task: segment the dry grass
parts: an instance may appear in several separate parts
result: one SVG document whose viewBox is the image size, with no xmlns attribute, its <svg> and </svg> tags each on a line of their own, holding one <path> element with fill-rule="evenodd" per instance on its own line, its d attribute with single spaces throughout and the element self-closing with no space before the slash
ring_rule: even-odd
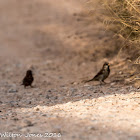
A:
<svg viewBox="0 0 140 140">
<path fill-rule="evenodd" d="M 122 46 L 120 46 L 121 50 L 121 51 L 126 47 L 131 51 L 136 50 L 140 50 L 140 10 L 140 0 L 111 0 L 113 1 L 107 0 L 96 0 L 99 5 L 100 2 L 100 7 L 97 7 L 96 5 L 96 13 L 100 14 L 102 15 L 98 15 L 99 19 L 106 25 L 106 28 L 113 31 L 115 35 L 119 36 L 123 41 Z M 90 13 L 92 13 L 92 11 L 95 11 L 95 1 L 93 0 L 89 0 L 89 4 L 88 6 L 90 10 Z M 139 57 L 138 53 L 140 53 L 139 51 L 137 54 L 137 57 Z M 133 55 L 134 51 L 130 54 Z M 92 8 L 93 6 L 93 10 Z M 100 10 L 97 10 L 98 9 Z"/>
<path fill-rule="evenodd" d="M 133 41 L 139 41 L 140 33 L 140 1 L 138 0 L 115 0 L 110 3 L 109 1 L 105 1 L 104 3 L 106 8 L 107 8 L 109 15 L 108 23 L 112 23 L 117 27 L 113 29 L 116 32 L 126 39 L 128 39 L 128 38 Z"/>
<path fill-rule="evenodd" d="M 112 2 L 105 0 L 104 3 L 105 6 L 107 10 L 107 15 L 105 19 L 105 23 L 108 23 L 105 25 L 108 25 L 109 29 L 110 29 L 115 32 L 115 34 L 119 36 L 124 40 L 122 46 L 121 50 L 125 47 L 129 46 L 128 50 L 133 52 L 131 54 L 132 56 L 135 52 L 134 50 L 138 51 L 137 52 L 137 57 L 139 57 L 140 45 L 139 46 L 140 40 L 140 1 L 138 0 L 113 0 Z"/>
</svg>

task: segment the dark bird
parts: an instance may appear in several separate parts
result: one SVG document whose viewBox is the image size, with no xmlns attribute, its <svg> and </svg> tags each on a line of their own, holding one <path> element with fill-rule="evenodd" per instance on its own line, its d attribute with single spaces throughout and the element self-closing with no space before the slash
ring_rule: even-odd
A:
<svg viewBox="0 0 140 140">
<path fill-rule="evenodd" d="M 23 84 L 26 89 L 26 86 L 31 86 L 32 88 L 32 84 L 34 80 L 33 75 L 31 70 L 27 70 L 26 75 L 23 80 L 22 82 L 22 86 Z"/>
<path fill-rule="evenodd" d="M 91 79 L 84 82 L 96 81 L 100 81 L 101 84 L 106 82 L 103 81 L 109 76 L 110 72 L 109 63 L 105 62 L 103 65 L 102 69 L 96 74 L 98 75 L 96 75 Z"/>
</svg>

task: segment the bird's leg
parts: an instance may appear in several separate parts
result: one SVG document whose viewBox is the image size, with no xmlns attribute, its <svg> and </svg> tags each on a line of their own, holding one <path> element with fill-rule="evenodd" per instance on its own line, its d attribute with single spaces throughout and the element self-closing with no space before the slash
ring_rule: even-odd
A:
<svg viewBox="0 0 140 140">
<path fill-rule="evenodd" d="M 102 83 L 104 82 L 100 81 L 100 85 L 104 84 Z"/>
<path fill-rule="evenodd" d="M 102 81 L 105 85 L 107 83 L 103 81 Z"/>
<path fill-rule="evenodd" d="M 30 85 L 31 88 L 34 88 L 34 86 Z"/>
<path fill-rule="evenodd" d="M 101 86 L 103 84 L 107 84 L 105 82 L 101 80 L 100 82 Z"/>
</svg>

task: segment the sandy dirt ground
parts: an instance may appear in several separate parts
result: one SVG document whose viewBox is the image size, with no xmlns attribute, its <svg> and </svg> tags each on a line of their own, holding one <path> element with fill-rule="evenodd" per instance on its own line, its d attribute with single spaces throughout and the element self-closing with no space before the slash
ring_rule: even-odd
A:
<svg viewBox="0 0 140 140">
<path fill-rule="evenodd" d="M 97 20 L 96 13 L 98 12 L 100 4 L 96 2 L 94 6 L 95 18 L 92 23 L 81 13 L 85 7 L 85 0 L 68 0 L 25 0 L 21 1 L 17 0 L 1 0 L 0 5 L 0 80 L 0 139 L 7 140 L 19 139 L 24 140 L 48 139 L 53 140 L 57 139 L 64 140 L 140 140 L 140 90 L 130 85 L 124 85 L 123 81 L 114 79 L 113 74 L 117 75 L 118 78 L 123 76 L 127 79 L 127 75 L 122 75 L 121 67 L 121 63 L 113 63 L 112 56 L 115 52 L 113 46 L 108 50 L 107 46 L 111 45 L 110 40 L 112 33 L 108 32 L 105 32 L 103 25 Z M 111 62 L 111 75 L 106 81 L 107 85 L 101 85 L 97 82 L 92 82 L 85 84 L 81 82 L 84 79 L 88 79 L 94 76 L 98 70 L 102 67 L 103 62 L 107 60 Z M 33 70 L 35 80 L 33 84 L 34 88 L 25 88 L 20 85 L 22 80 L 28 68 Z M 104 48 L 103 53 L 102 51 L 98 52 L 99 47 Z M 103 59 L 107 56 L 111 57 L 108 59 Z M 6 132 L 7 136 L 1 136 Z"/>
</svg>

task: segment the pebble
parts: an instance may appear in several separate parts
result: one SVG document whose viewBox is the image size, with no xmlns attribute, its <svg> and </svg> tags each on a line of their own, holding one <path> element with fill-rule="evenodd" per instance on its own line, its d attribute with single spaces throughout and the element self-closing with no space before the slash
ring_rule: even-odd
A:
<svg viewBox="0 0 140 140">
<path fill-rule="evenodd" d="M 53 97 L 51 97 L 51 100 L 55 100 L 59 98 L 56 96 Z"/>
<path fill-rule="evenodd" d="M 26 104 L 31 104 L 33 102 L 29 101 L 25 101 L 28 103 Z"/>
<path fill-rule="evenodd" d="M 48 90 L 48 92 L 51 92 L 51 90 Z"/>
<path fill-rule="evenodd" d="M 50 98 L 47 94 L 46 97 L 48 100 Z"/>
<path fill-rule="evenodd" d="M 94 131 L 98 129 L 93 126 L 89 126 L 88 128 L 89 130 L 93 130 Z"/>
<path fill-rule="evenodd" d="M 78 83 L 76 82 L 71 83 L 74 85 L 78 85 Z"/>
<path fill-rule="evenodd" d="M 39 111 L 41 109 L 37 108 L 36 107 L 36 111 Z"/>
<path fill-rule="evenodd" d="M 105 100 L 105 97 L 100 97 L 97 99 L 101 100 Z"/>
<path fill-rule="evenodd" d="M 134 92 L 130 92 L 131 95 L 137 94 Z"/>
<path fill-rule="evenodd" d="M 70 88 L 70 90 L 73 94 L 74 93 L 78 90 L 74 88 Z"/>
<path fill-rule="evenodd" d="M 11 88 L 11 90 L 10 88 L 8 92 L 10 93 L 14 93 L 18 92 L 18 90 L 14 88 Z"/>
<path fill-rule="evenodd" d="M 94 87 L 88 87 L 88 90 L 93 91 L 94 89 Z"/>
<path fill-rule="evenodd" d="M 25 124 L 26 122 L 26 126 L 29 126 L 30 127 L 35 125 L 31 122 L 32 121 L 26 120 Z"/>
<path fill-rule="evenodd" d="M 18 121 L 20 119 L 16 118 L 13 118 L 14 121 Z"/>
<path fill-rule="evenodd" d="M 46 117 L 48 115 L 46 114 L 42 114 L 42 116 Z"/>
<path fill-rule="evenodd" d="M 113 86 L 117 83 L 114 82 L 109 85 Z"/>
</svg>

